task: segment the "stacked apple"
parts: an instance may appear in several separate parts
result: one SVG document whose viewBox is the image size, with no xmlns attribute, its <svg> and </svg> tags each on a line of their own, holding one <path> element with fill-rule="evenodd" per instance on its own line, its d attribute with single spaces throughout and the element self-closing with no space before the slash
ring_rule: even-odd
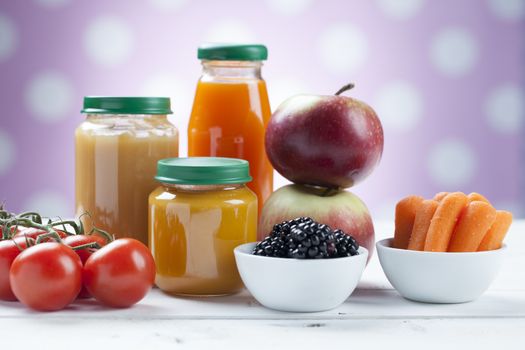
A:
<svg viewBox="0 0 525 350">
<path fill-rule="evenodd" d="M 285 100 L 273 114 L 267 128 L 265 143 L 267 155 L 274 168 L 283 176 L 294 183 L 283 187 L 272 194 L 263 207 L 259 228 L 258 238 L 262 239 L 272 231 L 272 225 L 298 217 L 308 217 L 354 236 L 359 244 L 368 249 L 371 256 L 374 246 L 374 229 L 370 214 L 365 204 L 354 194 L 345 190 L 366 178 L 378 164 L 382 155 L 384 140 L 381 123 L 373 109 L 365 103 L 353 98 L 339 95 L 354 86 L 350 84 L 343 87 L 334 96 L 306 95 L 298 95 Z"/>
</svg>

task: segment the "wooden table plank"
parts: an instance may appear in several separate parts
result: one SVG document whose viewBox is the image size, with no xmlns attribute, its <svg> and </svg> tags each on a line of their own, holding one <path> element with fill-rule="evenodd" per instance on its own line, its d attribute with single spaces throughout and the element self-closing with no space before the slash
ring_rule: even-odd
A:
<svg viewBox="0 0 525 350">
<path fill-rule="evenodd" d="M 167 348 L 172 349 L 209 349 L 218 350 L 247 349 L 251 350 L 286 349 L 414 349 L 436 350 L 451 349 L 474 349 L 478 350 L 491 349 L 523 349 L 525 319 L 515 319 L 494 320 L 488 319 L 458 320 L 443 319 L 419 320 L 372 320 L 312 321 L 286 320 L 271 321 L 209 320 L 148 320 L 138 319 L 113 321 L 88 319 L 84 320 L 58 319 L 52 321 L 40 318 L 0 320 L 2 331 L 2 347 L 7 348 L 22 348 L 63 350 L 103 349 L 150 350 Z"/>
<path fill-rule="evenodd" d="M 525 294 L 521 291 L 490 291 L 472 303 L 440 305 L 412 302 L 401 297 L 394 290 L 358 289 L 342 306 L 329 311 L 314 313 L 289 313 L 267 309 L 259 304 L 246 292 L 233 296 L 202 299 L 176 298 L 165 295 L 156 289 L 149 294 L 140 304 L 128 309 L 112 309 L 103 307 L 94 301 L 81 301 L 60 312 L 46 313 L 32 312 L 18 303 L 0 302 L 0 319 L 23 318 L 72 319 L 181 319 L 244 319 L 248 320 L 311 319 L 327 320 L 350 319 L 379 319 L 383 318 L 396 319 L 467 318 L 525 318 Z"/>
</svg>

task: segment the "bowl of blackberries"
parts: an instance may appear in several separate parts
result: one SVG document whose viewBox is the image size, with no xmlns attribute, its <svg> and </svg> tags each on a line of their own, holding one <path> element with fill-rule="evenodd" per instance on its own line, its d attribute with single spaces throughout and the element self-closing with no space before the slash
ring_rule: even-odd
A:
<svg viewBox="0 0 525 350">
<path fill-rule="evenodd" d="M 329 310 L 341 305 L 352 293 L 358 284 L 367 262 L 368 251 L 359 245 L 350 234 L 315 221 L 307 217 L 303 217 L 276 224 L 266 238 L 260 242 L 243 244 L 235 248 L 234 252 L 239 273 L 246 287 L 258 302 L 271 309 L 290 312 L 315 312 Z"/>
</svg>

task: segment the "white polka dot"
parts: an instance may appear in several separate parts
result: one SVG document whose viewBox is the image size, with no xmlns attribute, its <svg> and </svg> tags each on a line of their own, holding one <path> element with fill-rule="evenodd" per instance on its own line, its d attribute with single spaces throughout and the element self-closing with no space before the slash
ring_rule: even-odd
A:
<svg viewBox="0 0 525 350">
<path fill-rule="evenodd" d="M 71 2 L 69 1 L 71 0 L 36 0 L 36 3 L 45 7 L 52 8 L 64 6 Z"/>
<path fill-rule="evenodd" d="M 47 217 L 55 217 L 59 216 L 65 219 L 72 216 L 72 212 L 69 201 L 61 194 L 50 190 L 44 190 L 29 197 L 24 206 L 24 211 L 36 211 Z"/>
<path fill-rule="evenodd" d="M 476 160 L 474 152 L 468 145 L 461 141 L 457 140 L 445 140 L 435 145 L 428 158 L 428 168 L 431 177 L 436 184 L 448 188 L 455 188 L 466 184 L 473 179 L 476 168 Z"/>
<path fill-rule="evenodd" d="M 15 149 L 14 144 L 10 135 L 5 131 L 0 129 L 0 177 L 9 171 L 14 162 L 15 156 Z"/>
<path fill-rule="evenodd" d="M 314 0 L 267 0 L 267 5 L 268 3 L 269 8 L 278 13 L 286 15 L 295 15 L 303 12 L 311 6 Z"/>
<path fill-rule="evenodd" d="M 525 15 L 525 0 L 488 0 L 489 7 L 494 14 L 499 17 L 506 20 L 517 20 L 522 19 Z"/>
<path fill-rule="evenodd" d="M 103 66 L 114 66 L 125 61 L 130 55 L 133 49 L 134 43 L 134 38 L 133 33 L 129 25 L 120 18 L 111 16 L 102 16 L 91 22 L 84 34 L 84 47 L 89 57 L 95 62 Z"/>
<path fill-rule="evenodd" d="M 271 88 L 269 90 L 269 98 L 273 112 L 280 104 L 290 97 L 299 94 L 311 94 L 312 90 L 307 87 L 305 83 L 295 79 L 289 78 L 281 78 L 277 79 L 273 79 L 267 82 Z"/>
<path fill-rule="evenodd" d="M 67 118 L 69 113 L 74 105 L 74 90 L 71 83 L 67 77 L 60 73 L 51 71 L 46 71 L 35 76 L 29 83 L 25 92 L 25 102 L 33 117 L 42 122 L 55 122 Z"/>
<path fill-rule="evenodd" d="M 17 32 L 14 24 L 12 20 L 0 13 L 0 62 L 7 60 L 14 52 L 16 48 L 17 44 L 18 38 Z"/>
<path fill-rule="evenodd" d="M 415 127 L 422 117 L 423 103 L 421 96 L 417 89 L 407 82 L 401 81 L 389 83 L 380 89 L 376 98 L 374 105 L 376 111 L 385 129 L 400 131 L 410 131 Z"/>
<path fill-rule="evenodd" d="M 525 106 L 524 100 L 525 98 L 525 92 L 518 86 L 508 84 L 498 87 L 491 92 L 485 104 L 485 111 L 488 123 L 492 129 L 502 133 L 516 133 L 520 132 L 524 116 Z"/>
<path fill-rule="evenodd" d="M 209 28 L 208 33 L 204 41 L 215 43 L 251 43 L 256 41 L 256 36 L 252 31 L 245 23 L 235 20 L 224 20 L 214 24 Z"/>
<path fill-rule="evenodd" d="M 382 11 L 388 16 L 392 18 L 402 20 L 410 18 L 417 14 L 420 10 L 424 2 L 423 0 L 376 0 L 377 4 Z"/>
<path fill-rule="evenodd" d="M 323 62 L 327 69 L 337 73 L 350 73 L 354 72 L 363 65 L 366 60 L 368 53 L 368 43 L 366 38 L 360 29 L 349 24 L 343 23 L 339 23 L 331 26 L 321 34 L 319 44 L 320 55 Z"/>
<path fill-rule="evenodd" d="M 160 10 L 176 11 L 183 7 L 187 2 L 187 0 L 150 0 L 150 3 L 156 8 Z"/>
<path fill-rule="evenodd" d="M 454 77 L 460 76 L 469 72 L 473 69 L 477 61 L 479 52 L 477 43 L 474 37 L 466 30 L 459 28 L 445 28 L 438 33 L 431 42 L 430 55 L 432 62 L 439 71 L 447 76 Z"/>
</svg>

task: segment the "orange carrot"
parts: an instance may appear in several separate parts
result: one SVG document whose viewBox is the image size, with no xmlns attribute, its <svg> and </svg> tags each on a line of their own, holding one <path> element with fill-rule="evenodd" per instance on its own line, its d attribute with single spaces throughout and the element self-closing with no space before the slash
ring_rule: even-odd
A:
<svg viewBox="0 0 525 350">
<path fill-rule="evenodd" d="M 417 208 L 421 205 L 423 198 L 419 196 L 412 195 L 403 199 L 397 203 L 395 213 L 395 230 L 393 244 L 393 248 L 407 249 L 409 239 L 411 235 Z"/>
<path fill-rule="evenodd" d="M 443 252 L 447 250 L 449 242 L 459 216 L 467 203 L 467 196 L 460 192 L 455 192 L 447 195 L 441 200 L 431 221 L 426 237 L 424 251 Z"/>
<path fill-rule="evenodd" d="M 467 205 L 466 209 L 464 210 L 452 236 L 448 248 L 448 252 L 476 252 L 485 235 L 493 224 L 496 218 L 496 210 L 489 204 L 483 201 L 473 201 Z"/>
<path fill-rule="evenodd" d="M 439 202 L 450 193 L 448 192 L 440 192 L 436 194 L 433 199 L 438 202 Z"/>
<path fill-rule="evenodd" d="M 506 211 L 497 211 L 495 221 L 492 226 L 483 238 L 477 250 L 479 251 L 494 250 L 500 248 L 505 237 L 512 222 L 513 217 L 511 212 Z"/>
<path fill-rule="evenodd" d="M 481 201 L 486 203 L 491 204 L 489 200 L 487 198 L 480 194 L 475 192 L 473 192 L 469 194 L 467 198 L 468 198 L 468 202 L 470 203 L 474 201 Z"/>
<path fill-rule="evenodd" d="M 420 251 L 424 250 L 426 235 L 432 218 L 439 204 L 436 200 L 424 200 L 421 205 L 416 211 L 414 223 L 412 232 L 409 241 L 408 248 L 406 249 L 412 250 L 416 250 Z"/>
</svg>

